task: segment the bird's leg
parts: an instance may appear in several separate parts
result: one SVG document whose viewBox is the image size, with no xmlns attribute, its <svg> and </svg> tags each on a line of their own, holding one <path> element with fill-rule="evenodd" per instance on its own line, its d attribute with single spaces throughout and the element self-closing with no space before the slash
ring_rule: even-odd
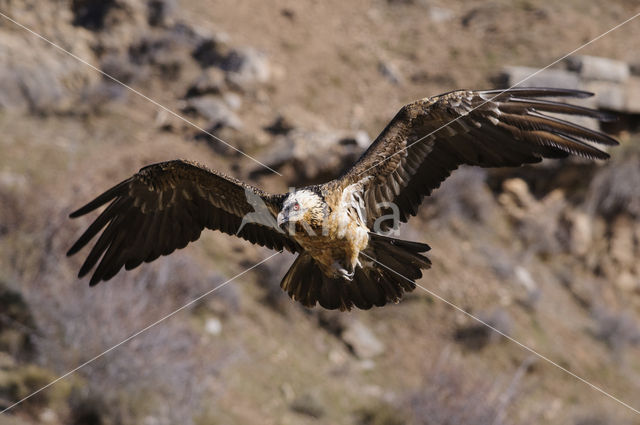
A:
<svg viewBox="0 0 640 425">
<path fill-rule="evenodd" d="M 345 279 L 349 281 L 352 281 L 355 273 L 355 269 L 350 270 L 352 271 L 348 271 L 345 269 L 341 269 L 344 273 L 342 277 Z"/>
<path fill-rule="evenodd" d="M 355 268 L 353 267 L 349 267 L 350 271 L 342 265 L 342 264 L 337 261 L 336 261 L 332 264 L 332 268 L 335 276 L 338 277 L 342 278 L 349 281 L 352 281 L 355 273 Z"/>
</svg>

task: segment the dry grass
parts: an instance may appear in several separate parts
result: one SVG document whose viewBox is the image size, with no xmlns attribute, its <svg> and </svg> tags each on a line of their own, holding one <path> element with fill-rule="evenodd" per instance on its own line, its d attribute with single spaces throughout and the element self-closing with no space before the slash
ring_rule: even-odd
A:
<svg viewBox="0 0 640 425">
<path fill-rule="evenodd" d="M 55 270 L 46 270 L 37 286 L 28 288 L 26 296 L 30 305 L 38 306 L 34 316 L 41 336 L 35 341 L 40 363 L 59 373 L 66 372 L 175 310 L 222 281 L 219 277 L 203 274 L 200 266 L 187 256 L 178 253 L 168 258 L 155 268 L 146 268 L 137 273 L 126 274 L 93 290 L 83 287 L 79 288 L 77 283 L 65 284 Z M 150 415 L 156 418 L 157 424 L 193 423 L 195 413 L 205 396 L 210 402 L 222 387 L 216 380 L 217 373 L 233 355 L 222 347 L 214 348 L 201 343 L 201 337 L 195 324 L 188 320 L 189 312 L 185 311 L 140 335 L 78 372 L 79 376 L 86 382 L 76 394 L 74 400 L 92 400 L 107 407 L 108 416 L 118 423 L 129 423 Z"/>
<path fill-rule="evenodd" d="M 58 415 L 57 422 L 78 424 L 261 423 L 452 424 L 573 423 L 576 410 L 603 411 L 608 402 L 549 366 L 503 376 L 510 366 L 520 364 L 518 346 L 486 343 L 484 350 L 466 351 L 453 343 L 453 355 L 424 372 L 457 329 L 468 324 L 447 307 L 416 292 L 396 307 L 338 315 L 304 311 L 278 288 L 288 260 L 281 259 L 246 277 L 256 288 L 234 284 L 127 343 L 43 394 L 42 403 L 14 410 L 30 422 L 44 422 L 37 415 L 50 409 Z M 82 363 L 224 280 L 214 269 L 229 277 L 260 252 L 217 234 L 206 236 L 195 246 L 91 289 L 74 277 L 82 258 L 67 259 L 63 254 L 86 221 L 69 222 L 69 210 L 148 163 L 178 157 L 196 159 L 240 177 L 249 167 L 229 157 L 220 157 L 192 140 L 194 131 L 183 123 L 160 116 L 154 107 L 101 83 L 87 93 L 82 113 L 34 115 L 0 112 L 4 136 L 0 140 L 0 277 L 25 304 L 29 318 L 11 313 L 12 322 L 0 322 L 0 335 L 16 329 L 16 321 L 38 329 L 27 336 L 32 348 L 0 342 L 0 348 L 25 362 L 34 360 L 40 373 L 24 373 L 15 382 L 12 400 Z M 481 7 L 471 0 L 456 3 L 394 2 L 239 2 L 223 0 L 213 8 L 206 3 L 183 0 L 184 21 L 207 32 L 229 31 L 234 46 L 249 45 L 266 51 L 272 66 L 272 80 L 250 93 L 233 92 L 242 100 L 243 132 L 229 132 L 229 143 L 260 153 L 273 139 L 262 129 L 282 114 L 299 130 L 365 129 L 374 137 L 401 105 L 413 99 L 458 87 L 482 88 L 503 64 L 541 65 L 626 16 L 633 5 L 618 1 L 605 8 L 597 2 L 499 2 Z M 461 169 L 438 190 L 412 222 L 413 239 L 431 242 L 434 265 L 422 282 L 472 311 L 491 311 L 499 304 L 507 319 L 486 317 L 500 328 L 637 404 L 639 366 L 632 355 L 624 365 L 612 362 L 606 347 L 585 330 L 594 321 L 597 335 L 615 350 L 637 353 L 634 294 L 623 292 L 567 253 L 562 218 L 568 208 L 586 208 L 579 202 L 562 200 L 513 223 L 496 198 L 502 189 L 489 190 L 485 170 Z M 113 3 L 135 5 L 127 0 L 103 2 L 76 0 L 64 19 L 76 20 L 78 33 L 51 32 L 70 44 L 86 44 L 87 57 L 176 111 L 201 70 L 187 40 L 159 24 L 145 33 L 137 23 L 165 18 L 148 15 L 134 22 Z M 622 211 L 637 219 L 637 158 L 600 168 L 590 190 L 594 214 L 607 216 Z M 345 322 L 357 317 L 386 345 L 386 352 L 366 363 L 352 356 L 339 338 Z M 590 313 L 559 286 L 559 269 L 575 282 L 588 275 L 606 312 Z M 638 29 L 630 26 L 603 41 L 599 53 L 626 58 L 634 54 L 629 45 Z M 526 267 L 539 287 L 533 288 L 537 309 L 523 309 L 510 283 L 519 280 L 518 267 Z M 405 82 L 394 87 L 379 76 L 378 65 L 382 59 L 396 65 Z M 453 19 L 441 23 L 427 21 L 433 5 L 452 10 Z M 205 325 L 210 318 L 220 321 L 223 331 L 214 337 Z M 264 178 L 267 190 L 286 189 L 282 180 Z M 623 315 L 610 306 L 623 297 L 631 300 Z M 542 167 L 536 180 L 553 180 Z M 114 24 L 115 31 L 86 31 Z M 549 409 L 558 402 L 567 409 Z M 493 341 L 483 330 L 483 341 Z M 21 2 L 9 2 L 17 11 Z"/>
<path fill-rule="evenodd" d="M 527 365 L 523 364 L 512 377 L 510 385 L 503 387 L 498 378 L 491 381 L 474 377 L 462 362 L 456 365 L 461 360 L 445 352 L 438 363 L 426 372 L 423 378 L 423 384 L 408 400 L 408 406 L 413 423 L 421 425 L 502 425 L 510 422 L 507 418 L 506 411 L 518 396 L 519 392 L 518 386 Z"/>
</svg>

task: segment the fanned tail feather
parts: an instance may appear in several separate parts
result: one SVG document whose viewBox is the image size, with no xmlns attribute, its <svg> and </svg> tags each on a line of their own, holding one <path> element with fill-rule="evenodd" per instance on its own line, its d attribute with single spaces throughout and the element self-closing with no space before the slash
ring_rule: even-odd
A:
<svg viewBox="0 0 640 425">
<path fill-rule="evenodd" d="M 321 270 L 317 262 L 307 253 L 300 254 L 282 280 L 281 287 L 293 299 L 308 307 L 313 307 L 318 304 L 327 309 L 349 310 L 354 307 L 361 309 L 369 309 L 374 306 L 382 306 L 391 302 L 398 302 L 405 292 L 409 292 L 416 288 L 414 281 L 422 277 L 422 270 L 431 268 L 431 261 L 422 254 L 430 249 L 426 244 L 401 240 L 370 233 L 369 245 L 360 255 L 361 266 L 357 266 L 352 281 L 327 276 Z"/>
</svg>

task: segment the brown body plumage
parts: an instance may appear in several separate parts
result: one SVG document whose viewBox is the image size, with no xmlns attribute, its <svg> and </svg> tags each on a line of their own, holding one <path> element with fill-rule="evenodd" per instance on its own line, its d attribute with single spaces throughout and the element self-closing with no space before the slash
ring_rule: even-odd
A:
<svg viewBox="0 0 640 425">
<path fill-rule="evenodd" d="M 67 253 L 73 255 L 104 229 L 80 270 L 80 278 L 98 264 L 90 281 L 92 285 L 111 278 L 123 267 L 130 269 L 180 248 L 197 239 L 204 227 L 239 236 L 253 243 L 279 250 L 285 249 L 300 254 L 280 284 L 291 297 L 310 307 L 318 303 L 329 309 L 367 308 L 399 300 L 405 291 L 411 291 L 431 262 L 421 254 L 429 249 L 428 245 L 385 237 L 372 231 L 383 232 L 399 223 L 385 219 L 397 212 L 399 221 L 406 222 L 409 217 L 416 214 L 423 197 L 429 195 L 457 167 L 464 164 L 486 167 L 513 166 L 538 162 L 545 158 L 561 158 L 573 154 L 594 159 L 604 159 L 609 156 L 589 143 L 615 145 L 617 141 L 601 133 L 546 114 L 587 116 L 602 120 L 611 118 L 605 113 L 573 105 L 540 99 L 550 97 L 585 97 L 591 94 L 575 90 L 524 88 L 507 91 L 456 91 L 414 102 L 403 107 L 352 168 L 336 179 L 321 185 L 299 189 L 287 194 L 273 195 L 192 162 L 176 160 L 148 166 L 70 215 L 75 218 L 110 203 Z"/>
</svg>

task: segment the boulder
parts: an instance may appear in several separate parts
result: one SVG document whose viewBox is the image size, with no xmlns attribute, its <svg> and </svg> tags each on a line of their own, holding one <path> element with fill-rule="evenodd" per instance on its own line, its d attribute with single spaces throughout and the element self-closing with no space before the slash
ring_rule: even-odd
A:
<svg viewBox="0 0 640 425">
<path fill-rule="evenodd" d="M 208 121 L 208 127 L 215 129 L 226 127 L 237 129 L 241 129 L 243 124 L 239 117 L 234 113 L 225 101 L 215 96 L 208 95 L 189 99 L 183 107 L 182 110 L 186 112 L 194 113 L 204 118 Z"/>
<path fill-rule="evenodd" d="M 621 214 L 615 218 L 612 224 L 611 229 L 610 249 L 609 254 L 611 258 L 615 260 L 618 265 L 619 269 L 627 270 L 631 268 L 638 260 L 636 251 L 633 230 L 634 222 L 632 218 L 625 214 Z"/>
<path fill-rule="evenodd" d="M 625 88 L 623 85 L 609 81 L 597 81 L 588 81 L 582 84 L 581 89 L 591 92 L 595 94 L 596 106 L 599 108 L 617 111 L 621 111 L 625 110 L 626 104 L 626 99 Z"/>
<path fill-rule="evenodd" d="M 638 64 L 633 65 L 620 61 L 607 58 L 588 56 L 576 56 L 565 59 L 566 69 L 547 69 L 538 73 L 538 68 L 510 66 L 504 68 L 498 79 L 502 87 L 511 87 L 527 78 L 529 78 L 518 86 L 545 87 L 552 87 L 578 89 L 592 92 L 596 96 L 585 99 L 571 99 L 570 102 L 582 106 L 617 111 L 632 114 L 640 114 L 640 79 L 637 75 L 640 68 Z M 572 121 L 592 129 L 600 129 L 597 121 L 589 118 L 581 117 L 571 117 Z"/>
<path fill-rule="evenodd" d="M 291 410 L 301 415 L 305 415 L 315 419 L 321 418 L 325 413 L 325 409 L 319 398 L 316 394 L 311 392 L 308 392 L 301 395 L 293 400 L 290 405 Z"/>
<path fill-rule="evenodd" d="M 508 66 L 503 69 L 501 76 L 502 83 L 507 87 L 511 87 L 525 79 L 527 79 L 518 86 L 529 87 L 552 87 L 572 89 L 578 89 L 580 85 L 580 79 L 577 73 L 571 72 L 566 70 L 554 69 L 547 69 L 541 72 L 537 73 L 541 69 L 521 66 Z"/>
<path fill-rule="evenodd" d="M 592 223 L 589 215 L 584 212 L 577 210 L 571 210 L 567 214 L 567 218 L 571 226 L 569 240 L 569 244 L 571 252 L 579 256 L 586 255 L 590 249 L 593 238 Z"/>
<path fill-rule="evenodd" d="M 625 62 L 607 58 L 591 56 L 574 56 L 566 59 L 569 69 L 578 72 L 581 79 L 588 80 L 608 81 L 618 83 L 622 83 L 626 82 L 630 74 L 630 66 Z"/>
<path fill-rule="evenodd" d="M 625 85 L 625 96 L 626 94 L 624 112 L 635 114 L 640 114 L 640 77 L 631 77 Z"/>
<path fill-rule="evenodd" d="M 18 33 L 2 32 L 3 41 L 0 45 L 0 61 L 3 65 L 0 71 L 0 109 L 17 109 L 41 114 L 60 113 L 75 113 L 81 108 L 87 95 L 99 85 L 101 79 L 99 74 L 77 60 L 48 46 L 43 46 L 41 41 Z M 72 53 L 91 59 L 92 54 L 81 46 Z"/>
<path fill-rule="evenodd" d="M 294 129 L 293 125 L 287 117 L 280 115 L 271 123 L 263 129 L 273 135 L 286 135 Z"/>
<path fill-rule="evenodd" d="M 90 30 L 102 30 L 105 26 L 107 17 L 112 10 L 122 6 L 115 0 L 71 0 L 71 10 L 73 14 L 73 25 L 81 26 Z"/>
<path fill-rule="evenodd" d="M 529 189 L 527 182 L 519 178 L 513 178 L 504 181 L 502 185 L 503 193 L 500 194 L 498 198 L 499 203 L 503 206 L 510 216 L 517 218 L 523 218 L 526 211 L 530 209 L 536 202 L 536 201 Z"/>
<path fill-rule="evenodd" d="M 219 335 L 222 331 L 222 322 L 216 317 L 211 317 L 206 319 L 205 326 L 205 331 L 210 334 L 215 336 Z"/>
<path fill-rule="evenodd" d="M 428 17 L 431 22 L 436 24 L 441 23 L 448 22 L 455 18 L 455 12 L 448 8 L 439 7 L 435 6 L 430 6 L 428 12 Z"/>
<path fill-rule="evenodd" d="M 359 359 L 369 359 L 382 354 L 385 350 L 384 344 L 375 336 L 371 330 L 359 321 L 352 321 L 342 333 L 341 338 Z"/>
<path fill-rule="evenodd" d="M 271 75 L 271 68 L 268 60 L 266 54 L 254 48 L 231 48 L 223 37 L 217 36 L 202 40 L 192 53 L 193 58 L 199 63 L 202 68 L 216 67 L 225 72 L 227 82 L 239 89 L 244 90 L 252 89 L 257 84 L 264 83 L 270 79 Z"/>
<path fill-rule="evenodd" d="M 319 183 L 336 177 L 339 172 L 352 165 L 353 163 L 370 143 L 370 139 L 364 131 L 310 131 L 293 129 L 278 137 L 262 161 L 271 168 L 282 172 L 291 184 L 302 185 Z M 257 167 L 249 175 L 254 178 L 266 173 L 270 173 L 265 167 Z"/>
<path fill-rule="evenodd" d="M 390 82 L 397 85 L 403 83 L 404 79 L 400 72 L 400 71 L 395 63 L 387 61 L 381 61 L 378 66 L 378 70 L 382 76 L 386 78 Z"/>
<path fill-rule="evenodd" d="M 484 323 L 478 321 L 474 321 L 469 324 L 460 327 L 455 331 L 454 336 L 455 341 L 461 344 L 466 348 L 470 350 L 481 350 L 491 343 L 497 342 L 501 340 L 502 334 L 507 335 L 511 334 L 513 320 L 506 310 L 498 308 L 490 312 L 482 312 L 478 314 L 478 318 Z M 493 329 L 498 331 L 497 333 Z"/>
<path fill-rule="evenodd" d="M 204 37 L 198 43 L 192 53 L 193 58 L 199 63 L 202 68 L 206 68 L 214 66 L 220 67 L 223 62 L 229 53 L 229 47 L 225 38 L 221 38 L 217 35 L 214 36 Z"/>
<path fill-rule="evenodd" d="M 166 26 L 170 24 L 173 16 L 177 8 L 177 0 L 148 0 L 147 6 L 148 8 L 148 17 L 147 17 L 149 25 L 154 26 Z"/>
<path fill-rule="evenodd" d="M 185 95 L 187 98 L 209 94 L 220 94 L 225 87 L 225 83 L 224 72 L 217 68 L 206 68 L 196 80 L 191 83 Z"/>
<path fill-rule="evenodd" d="M 640 277 L 628 271 L 624 271 L 618 275 L 615 279 L 615 284 L 621 291 L 626 292 L 634 292 L 640 289 Z"/>
<path fill-rule="evenodd" d="M 610 225 L 618 215 L 627 214 L 637 220 L 640 216 L 640 186 L 636 183 L 640 181 L 640 155 L 629 155 L 626 159 L 620 161 L 614 166 L 600 168 L 590 184 L 587 200 L 587 205 L 590 212 L 603 216 Z"/>
<path fill-rule="evenodd" d="M 271 75 L 271 68 L 268 60 L 266 54 L 258 50 L 251 48 L 243 48 L 239 49 L 233 49 L 225 59 L 221 65 L 222 69 L 227 72 L 227 81 L 241 89 L 245 90 L 253 87 L 254 85 L 267 82 Z"/>
</svg>

